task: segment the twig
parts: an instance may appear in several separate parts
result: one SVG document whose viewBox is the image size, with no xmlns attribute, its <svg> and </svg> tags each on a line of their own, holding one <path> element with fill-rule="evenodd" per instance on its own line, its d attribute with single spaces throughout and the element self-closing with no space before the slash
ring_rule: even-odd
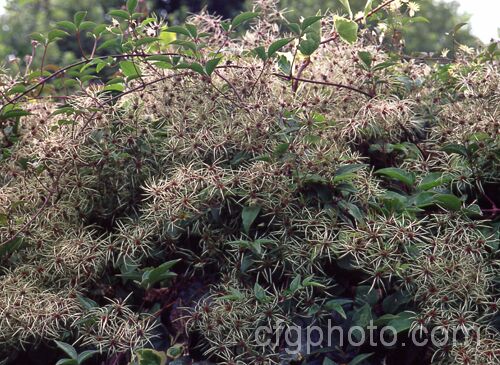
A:
<svg viewBox="0 0 500 365">
<path fill-rule="evenodd" d="M 324 81 L 319 81 L 301 78 L 275 73 L 273 73 L 273 75 L 284 79 L 293 81 L 295 80 L 297 81 L 309 83 L 322 85 L 329 86 L 346 89 L 362 94 L 370 98 L 371 98 L 375 97 L 372 94 L 351 86 L 337 83 L 333 83 Z"/>
</svg>

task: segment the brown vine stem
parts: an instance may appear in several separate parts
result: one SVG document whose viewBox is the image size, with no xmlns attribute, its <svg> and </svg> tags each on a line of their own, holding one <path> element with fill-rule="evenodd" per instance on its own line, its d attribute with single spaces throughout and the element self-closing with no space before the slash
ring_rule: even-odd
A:
<svg viewBox="0 0 500 365">
<path fill-rule="evenodd" d="M 302 82 L 315 84 L 340 88 L 347 89 L 364 95 L 368 97 L 373 99 L 374 95 L 354 87 L 347 85 L 342 84 L 323 81 L 312 80 L 308 79 L 294 77 L 292 76 L 275 73 L 273 73 L 273 75 L 290 81 L 298 81 Z"/>
</svg>

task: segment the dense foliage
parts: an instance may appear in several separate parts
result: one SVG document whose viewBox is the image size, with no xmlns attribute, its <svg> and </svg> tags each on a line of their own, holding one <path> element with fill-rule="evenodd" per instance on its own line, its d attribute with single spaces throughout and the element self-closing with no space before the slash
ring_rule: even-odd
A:
<svg viewBox="0 0 500 365">
<path fill-rule="evenodd" d="M 0 63 L 5 61 L 23 63 L 25 56 L 32 55 L 32 46 L 27 35 L 36 32 L 46 32 L 58 22 L 71 18 L 76 11 L 88 10 L 86 20 L 102 23 L 107 17 L 107 13 L 113 8 L 124 8 L 125 0 L 83 0 L 77 1 L 55 0 L 5 0 L 6 6 L 0 13 L 1 30 L 0 35 Z M 419 6 L 418 17 L 413 17 L 404 27 L 396 22 L 389 24 L 386 33 L 391 34 L 386 38 L 391 39 L 393 33 L 402 36 L 406 53 L 419 52 L 439 52 L 446 47 L 453 54 L 453 39 L 469 46 L 475 46 L 479 41 L 471 35 L 467 16 L 460 14 L 457 3 L 438 0 L 420 0 L 415 3 Z M 216 0 L 139 0 L 137 9 L 145 14 L 151 13 L 168 20 L 170 24 L 178 24 L 183 22 L 189 14 L 198 12 L 205 7 L 209 13 L 219 15 L 225 18 L 232 18 L 242 11 L 251 9 L 251 1 L 239 0 L 224 1 Z M 279 4 L 281 11 L 286 13 L 287 17 L 314 16 L 318 10 L 346 13 L 340 0 L 281 0 Z M 67 38 L 52 45 L 46 56 L 47 64 L 59 65 L 67 64 L 83 56 L 75 39 Z M 364 9 L 366 0 L 351 0 L 350 5 L 354 14 Z M 83 39 L 83 50 L 91 46 L 91 40 Z M 459 24 L 463 24 L 455 33 L 454 28 Z M 38 62 L 40 57 L 35 57 L 34 63 Z M 372 2 L 377 5 L 378 0 Z M 428 21 L 422 20 L 424 16 Z M 15 64 L 11 68 L 16 69 Z"/>
<path fill-rule="evenodd" d="M 66 354 L 59 364 L 89 363 L 140 364 L 189 363 L 192 359 L 227 364 L 493 364 L 499 360 L 499 210 L 499 52 L 495 43 L 479 51 L 457 44 L 456 59 L 414 60 L 383 40 L 366 22 L 375 17 L 387 23 L 406 23 L 414 14 L 408 1 L 368 2 L 362 16 L 326 13 L 289 23 L 272 0 L 256 0 L 253 9 L 226 22 L 205 12 L 190 17 L 184 26 L 166 26 L 161 20 L 136 12 L 137 1 L 129 0 L 125 9 L 110 10 L 111 24 L 92 24 L 81 11 L 46 34 L 34 34 L 33 44 L 44 51 L 58 40 L 79 35 L 92 45 L 80 62 L 53 70 L 44 67 L 0 74 L 0 313 L 0 347 L 6 363 L 53 363 Z M 325 326 L 329 320 L 343 327 L 367 327 L 371 320 L 397 328 L 401 338 L 391 348 L 368 343 L 318 348 L 289 355 L 284 344 L 260 346 L 254 334 L 260 325 L 292 324 Z M 461 332 L 457 343 L 419 347 L 402 344 L 411 331 L 438 328 Z"/>
</svg>

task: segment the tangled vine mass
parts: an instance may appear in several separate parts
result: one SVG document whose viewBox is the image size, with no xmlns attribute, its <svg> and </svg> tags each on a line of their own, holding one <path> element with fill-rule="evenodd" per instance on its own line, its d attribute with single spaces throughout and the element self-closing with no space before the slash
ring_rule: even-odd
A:
<svg viewBox="0 0 500 365">
<path fill-rule="evenodd" d="M 126 9 L 111 11 L 112 24 L 89 24 L 83 11 L 46 35 L 35 34 L 33 44 L 37 52 L 66 37 L 85 33 L 96 42 L 79 63 L 52 71 L 28 65 L 25 73 L 0 72 L 0 350 L 6 364 L 34 352 L 66 344 L 107 364 L 161 364 L 187 358 L 225 364 L 347 364 L 354 359 L 365 364 L 496 364 L 500 359 L 499 316 L 499 147 L 500 95 L 497 44 L 477 50 L 459 46 L 453 55 L 430 61 L 408 57 L 377 26 L 378 22 L 403 23 L 411 10 L 407 1 L 375 2 L 359 16 L 325 13 L 291 24 L 274 0 L 255 0 L 254 10 L 228 21 L 205 13 L 192 15 L 184 26 L 168 26 L 159 19 L 134 12 L 137 1 L 128 1 Z M 404 333 L 438 327 L 462 333 L 458 341 L 441 346 L 377 348 L 344 346 L 288 356 L 284 343 L 261 347 L 254 333 L 259 326 L 281 323 L 325 326 L 329 319 L 340 325 L 366 327 L 371 320 L 394 325 Z M 159 362 L 146 362 L 149 354 Z"/>
</svg>

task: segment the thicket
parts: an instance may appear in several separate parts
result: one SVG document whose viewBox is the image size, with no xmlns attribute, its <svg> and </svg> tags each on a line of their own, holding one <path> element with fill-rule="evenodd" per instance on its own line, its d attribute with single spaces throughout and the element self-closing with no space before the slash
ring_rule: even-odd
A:
<svg viewBox="0 0 500 365">
<path fill-rule="evenodd" d="M 327 13 L 289 23 L 272 0 L 255 0 L 254 10 L 228 21 L 203 13 L 192 16 L 184 26 L 168 26 L 160 20 L 135 13 L 137 1 L 128 0 L 126 10 L 111 10 L 112 24 L 96 24 L 85 20 L 85 12 L 76 13 L 73 21 L 63 21 L 47 34 L 34 34 L 33 47 L 42 54 L 54 41 L 77 34 L 94 40 L 81 62 L 54 70 L 29 68 L 13 77 L 7 70 L 0 74 L 0 148 L 0 345 L 7 363 L 55 362 L 61 355 L 56 346 L 69 355 L 58 364 L 98 363 L 115 364 L 152 364 L 195 359 L 227 364 L 290 363 L 321 364 L 495 364 L 499 357 L 498 315 L 499 171 L 499 53 L 496 42 L 479 51 L 458 45 L 455 58 L 413 59 L 402 54 L 396 45 L 383 42 L 384 33 L 365 22 L 372 17 L 403 26 L 414 15 L 411 1 L 368 1 L 363 15 L 355 17 L 346 3 L 346 16 Z M 441 347 L 370 346 L 325 348 L 287 358 L 284 346 L 257 346 L 254 331 L 259 325 L 276 323 L 324 325 L 329 319 L 340 325 L 392 324 L 403 335 L 414 328 L 474 329 L 460 341 Z"/>
</svg>

